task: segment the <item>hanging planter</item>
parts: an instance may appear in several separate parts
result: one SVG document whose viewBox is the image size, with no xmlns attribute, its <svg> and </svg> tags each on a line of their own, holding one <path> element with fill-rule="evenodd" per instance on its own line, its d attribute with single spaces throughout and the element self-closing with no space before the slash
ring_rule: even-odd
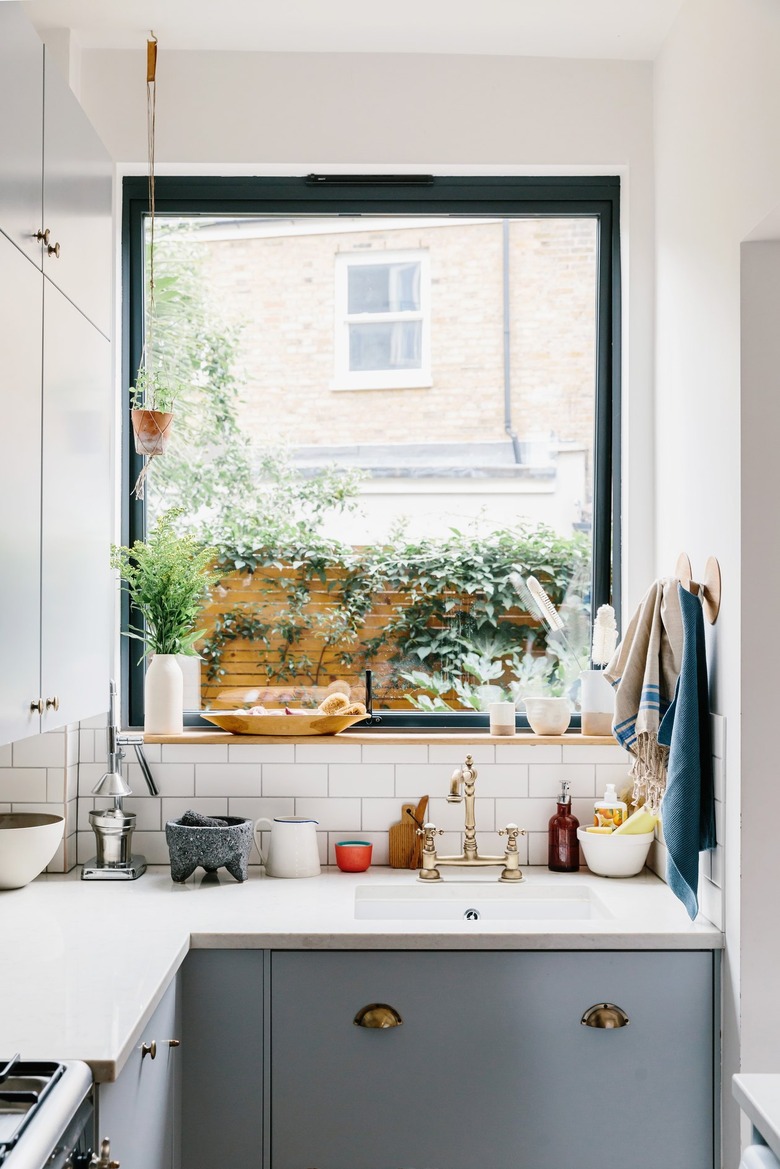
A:
<svg viewBox="0 0 780 1169">
<path fill-rule="evenodd" d="M 141 408 L 135 408 L 130 411 L 134 434 L 135 450 L 137 454 L 147 457 L 157 456 L 165 453 L 166 446 L 172 430 L 174 416 L 173 412 L 165 412 L 157 410 Z"/>
</svg>

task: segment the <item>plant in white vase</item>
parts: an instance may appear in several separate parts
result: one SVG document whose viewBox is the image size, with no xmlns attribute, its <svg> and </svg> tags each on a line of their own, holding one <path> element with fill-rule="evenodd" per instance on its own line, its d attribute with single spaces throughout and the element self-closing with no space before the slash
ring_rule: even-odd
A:
<svg viewBox="0 0 780 1169">
<path fill-rule="evenodd" d="M 176 534 L 175 522 L 183 509 L 172 509 L 157 520 L 146 541 L 136 541 L 131 547 L 117 546 L 112 547 L 111 565 L 118 570 L 135 612 L 140 616 L 142 624 L 129 626 L 124 635 L 145 643 L 144 656 L 152 655 L 145 677 L 145 732 L 160 734 L 177 734 L 183 730 L 183 677 L 176 655 L 195 655 L 194 644 L 204 632 L 196 627 L 199 615 L 209 596 L 210 587 L 220 578 L 210 567 L 214 559 L 213 550 L 203 546 L 192 536 Z"/>
</svg>

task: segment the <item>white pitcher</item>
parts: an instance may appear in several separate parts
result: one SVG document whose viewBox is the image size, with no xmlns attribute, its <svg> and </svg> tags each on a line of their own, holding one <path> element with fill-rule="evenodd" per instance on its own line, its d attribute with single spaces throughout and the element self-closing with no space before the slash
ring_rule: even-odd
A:
<svg viewBox="0 0 780 1169">
<path fill-rule="evenodd" d="M 316 831 L 317 821 L 304 817 L 288 816 L 290 817 L 259 818 L 254 825 L 255 840 L 262 863 L 268 876 L 286 878 L 301 878 L 319 875 L 321 871 Z M 271 830 L 269 847 L 266 855 L 261 851 L 260 832 L 265 825 Z"/>
</svg>

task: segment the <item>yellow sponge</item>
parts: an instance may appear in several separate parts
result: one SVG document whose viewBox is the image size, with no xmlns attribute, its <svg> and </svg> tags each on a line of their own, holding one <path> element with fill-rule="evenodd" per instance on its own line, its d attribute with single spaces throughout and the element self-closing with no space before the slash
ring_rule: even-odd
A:
<svg viewBox="0 0 780 1169">
<path fill-rule="evenodd" d="M 631 816 L 626 819 L 622 825 L 615 829 L 615 834 L 638 834 L 647 833 L 653 831 L 657 822 L 657 817 L 650 812 L 643 806 L 634 811 Z"/>
</svg>

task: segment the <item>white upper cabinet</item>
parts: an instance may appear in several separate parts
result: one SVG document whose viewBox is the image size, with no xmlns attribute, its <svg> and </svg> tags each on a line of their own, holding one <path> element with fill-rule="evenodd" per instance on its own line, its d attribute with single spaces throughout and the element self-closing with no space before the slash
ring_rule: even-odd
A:
<svg viewBox="0 0 780 1169">
<path fill-rule="evenodd" d="M 50 233 L 48 245 L 43 248 L 43 273 L 107 336 L 111 336 L 112 308 L 112 163 L 99 137 L 48 53 L 45 57 L 44 117 L 43 220 Z"/>
<path fill-rule="evenodd" d="M 21 252 L 0 234 L 0 351 L 3 355 L 2 397 L 6 422 L 6 441 L 0 466 L 0 619 L 0 741 L 19 739 L 36 732 L 41 720 L 36 708 L 40 695 L 40 615 L 41 397 L 42 278 Z"/>
<path fill-rule="evenodd" d="M 109 343 L 59 291 L 44 281 L 43 443 L 41 571 L 41 694 L 43 701 L 43 731 L 87 717 L 103 710 L 110 669 L 111 624 L 115 591 L 109 564 L 109 535 L 111 528 L 111 364 Z"/>
<path fill-rule="evenodd" d="M 42 228 L 43 76 L 43 46 L 19 3 L 1 3 L 0 8 L 0 228 L 16 246 L 40 268 L 43 248 L 35 236 Z"/>
</svg>

